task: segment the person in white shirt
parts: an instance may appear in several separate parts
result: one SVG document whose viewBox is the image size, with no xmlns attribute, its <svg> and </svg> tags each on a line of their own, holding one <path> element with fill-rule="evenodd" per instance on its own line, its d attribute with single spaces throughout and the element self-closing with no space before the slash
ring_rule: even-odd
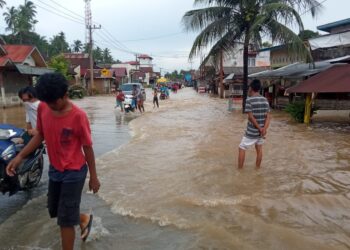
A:
<svg viewBox="0 0 350 250">
<path fill-rule="evenodd" d="M 37 99 L 36 92 L 35 88 L 31 86 L 27 86 L 27 87 L 21 89 L 18 93 L 18 95 L 24 103 L 26 112 L 26 118 L 27 130 L 29 135 L 34 136 L 36 133 L 37 113 L 37 110 L 40 103 L 41 102 Z"/>
</svg>

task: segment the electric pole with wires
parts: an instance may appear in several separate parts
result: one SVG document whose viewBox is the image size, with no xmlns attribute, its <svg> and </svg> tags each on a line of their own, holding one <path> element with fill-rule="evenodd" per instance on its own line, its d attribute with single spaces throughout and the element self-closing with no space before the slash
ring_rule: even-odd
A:
<svg viewBox="0 0 350 250">
<path fill-rule="evenodd" d="M 89 89 L 90 95 L 92 95 L 95 87 L 94 84 L 94 69 L 93 50 L 93 42 L 92 31 L 96 29 L 101 29 L 101 25 L 97 26 L 96 25 L 92 25 L 92 21 L 91 4 L 90 5 L 91 0 L 84 0 L 85 2 L 85 15 L 86 35 L 86 42 L 89 46 L 89 50 L 90 68 L 90 80 Z"/>
</svg>

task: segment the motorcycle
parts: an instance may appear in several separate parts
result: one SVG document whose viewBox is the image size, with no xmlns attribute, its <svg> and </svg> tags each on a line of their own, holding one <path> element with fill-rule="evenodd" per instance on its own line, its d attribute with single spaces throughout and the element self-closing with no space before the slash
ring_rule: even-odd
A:
<svg viewBox="0 0 350 250">
<path fill-rule="evenodd" d="M 133 112 L 135 111 L 136 107 L 135 101 L 132 95 L 125 95 L 124 105 L 124 109 L 126 113 Z"/>
<path fill-rule="evenodd" d="M 43 156 L 45 149 L 43 144 L 25 159 L 22 162 L 18 168 L 15 176 L 11 177 L 6 174 L 6 167 L 11 160 L 15 158 L 18 153 L 24 148 L 26 142 L 30 140 L 30 136 L 23 129 L 7 124 L 0 124 L 0 192 L 5 193 L 9 192 L 9 196 L 13 195 L 19 191 L 33 188 L 39 184 L 42 175 L 44 162 L 43 160 Z"/>
</svg>

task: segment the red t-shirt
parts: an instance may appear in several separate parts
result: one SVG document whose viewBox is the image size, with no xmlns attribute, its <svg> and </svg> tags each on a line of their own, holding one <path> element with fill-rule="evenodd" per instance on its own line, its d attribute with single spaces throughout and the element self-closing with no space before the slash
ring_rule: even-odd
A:
<svg viewBox="0 0 350 250">
<path fill-rule="evenodd" d="M 41 102 L 38 108 L 37 125 L 37 129 L 43 137 L 46 143 L 50 164 L 57 170 L 61 172 L 65 170 L 80 170 L 82 166 L 86 163 L 85 157 L 82 148 L 84 146 L 92 146 L 91 133 L 89 122 L 85 112 L 73 104 L 72 103 L 72 108 L 67 114 L 60 116 L 55 115 L 45 102 Z"/>
</svg>

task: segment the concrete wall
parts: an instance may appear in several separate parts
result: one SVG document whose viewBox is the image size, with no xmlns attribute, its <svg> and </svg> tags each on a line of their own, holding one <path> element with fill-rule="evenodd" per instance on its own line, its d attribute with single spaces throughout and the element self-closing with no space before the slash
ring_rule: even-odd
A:
<svg viewBox="0 0 350 250">
<path fill-rule="evenodd" d="M 271 53 L 271 66 L 274 68 L 282 67 L 296 62 L 303 62 L 304 60 L 297 55 L 290 53 L 287 52 L 287 49 L 280 49 L 278 50 L 272 50 Z"/>
<path fill-rule="evenodd" d="M 110 79 L 94 79 L 94 84 L 96 89 L 98 90 L 99 94 L 107 94 L 111 93 L 111 88 L 112 80 Z"/>
</svg>

